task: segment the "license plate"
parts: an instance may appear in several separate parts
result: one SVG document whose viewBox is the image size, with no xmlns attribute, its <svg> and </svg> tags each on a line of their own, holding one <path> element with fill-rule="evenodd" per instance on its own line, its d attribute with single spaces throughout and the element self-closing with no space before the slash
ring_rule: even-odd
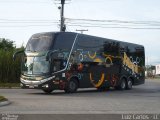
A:
<svg viewBox="0 0 160 120">
<path fill-rule="evenodd" d="M 34 86 L 32 85 L 30 85 L 29 88 L 34 88 Z"/>
</svg>

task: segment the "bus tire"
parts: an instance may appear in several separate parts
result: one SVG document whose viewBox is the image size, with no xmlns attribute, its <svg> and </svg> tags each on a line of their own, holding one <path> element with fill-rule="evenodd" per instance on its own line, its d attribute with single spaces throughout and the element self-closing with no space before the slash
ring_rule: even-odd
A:
<svg viewBox="0 0 160 120">
<path fill-rule="evenodd" d="M 133 82 L 131 78 L 128 78 L 127 80 L 127 84 L 126 88 L 127 90 L 131 90 L 132 88 Z"/>
<path fill-rule="evenodd" d="M 78 83 L 77 79 L 73 78 L 67 83 L 66 89 L 65 87 L 65 92 L 68 93 L 73 93 L 77 91 L 78 87 Z"/>
<path fill-rule="evenodd" d="M 122 78 L 119 84 L 116 88 L 119 90 L 125 90 L 127 85 L 126 80 L 125 78 Z"/>
<path fill-rule="evenodd" d="M 48 89 L 50 88 L 46 89 L 47 88 L 43 89 L 42 89 L 45 93 L 49 94 L 52 93 L 53 89 Z"/>
</svg>

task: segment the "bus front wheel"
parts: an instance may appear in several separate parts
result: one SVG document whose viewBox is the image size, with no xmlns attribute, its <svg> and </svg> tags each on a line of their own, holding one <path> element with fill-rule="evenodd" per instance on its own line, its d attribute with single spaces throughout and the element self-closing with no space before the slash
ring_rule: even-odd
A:
<svg viewBox="0 0 160 120">
<path fill-rule="evenodd" d="M 73 93 L 77 91 L 78 87 L 78 83 L 77 79 L 71 79 L 67 84 L 65 90 L 66 93 Z"/>
<path fill-rule="evenodd" d="M 41 89 L 46 93 L 48 94 L 52 93 L 53 89 L 48 89 L 44 88 L 46 89 Z"/>
</svg>

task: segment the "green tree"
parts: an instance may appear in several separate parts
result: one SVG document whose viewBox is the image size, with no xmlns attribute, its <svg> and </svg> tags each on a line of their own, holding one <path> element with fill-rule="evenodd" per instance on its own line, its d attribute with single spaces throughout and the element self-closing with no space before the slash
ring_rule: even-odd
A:
<svg viewBox="0 0 160 120">
<path fill-rule="evenodd" d="M 6 50 L 4 51 L 9 50 L 14 50 L 15 48 L 14 43 L 15 42 L 4 38 L 0 38 L 0 49 L 2 50 Z"/>
<path fill-rule="evenodd" d="M 14 42 L 10 40 L 4 38 L 0 38 L 0 83 L 16 83 L 20 82 L 19 80 L 20 76 L 20 72 L 21 72 L 20 68 L 21 64 L 20 66 L 21 58 L 19 57 L 15 60 L 17 61 L 13 61 L 13 55 L 15 51 L 24 49 L 24 47 L 18 48 L 16 49 L 15 45 L 14 47 Z"/>
</svg>

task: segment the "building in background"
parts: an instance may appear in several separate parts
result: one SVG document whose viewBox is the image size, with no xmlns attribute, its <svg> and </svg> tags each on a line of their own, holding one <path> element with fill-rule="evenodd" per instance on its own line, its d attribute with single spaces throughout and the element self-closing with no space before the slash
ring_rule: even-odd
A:
<svg viewBox="0 0 160 120">
<path fill-rule="evenodd" d="M 159 64 L 157 65 L 156 66 L 156 75 L 160 75 L 160 64 Z"/>
<path fill-rule="evenodd" d="M 146 65 L 146 69 L 145 74 L 146 77 L 150 77 L 154 78 L 156 74 L 156 66 L 150 65 Z"/>
</svg>

